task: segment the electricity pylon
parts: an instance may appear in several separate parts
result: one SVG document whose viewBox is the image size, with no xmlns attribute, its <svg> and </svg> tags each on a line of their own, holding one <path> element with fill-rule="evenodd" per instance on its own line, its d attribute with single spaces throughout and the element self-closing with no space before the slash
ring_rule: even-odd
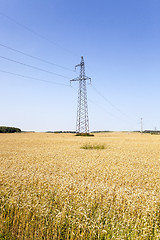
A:
<svg viewBox="0 0 160 240">
<path fill-rule="evenodd" d="M 74 81 L 78 81 L 79 82 L 78 99 L 77 114 L 76 129 L 76 133 L 81 134 L 85 133 L 89 133 L 89 125 L 88 112 L 87 95 L 86 80 L 90 80 L 91 83 L 91 78 L 87 77 L 85 74 L 85 66 L 83 57 L 82 55 L 80 64 L 76 65 L 75 68 L 80 67 L 80 73 L 79 77 L 74 79 L 70 80 L 70 82 Z"/>
<path fill-rule="evenodd" d="M 141 118 L 141 133 L 143 133 L 143 118 Z"/>
</svg>

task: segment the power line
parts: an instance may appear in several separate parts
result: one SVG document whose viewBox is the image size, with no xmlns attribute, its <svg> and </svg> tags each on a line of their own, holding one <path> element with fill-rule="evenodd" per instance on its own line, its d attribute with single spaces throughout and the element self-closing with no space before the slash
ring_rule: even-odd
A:
<svg viewBox="0 0 160 240">
<path fill-rule="evenodd" d="M 100 91 L 98 91 L 92 84 L 91 86 L 97 93 L 99 95 L 108 103 L 119 112 L 125 117 L 126 117 L 131 120 L 131 121 L 137 123 L 135 124 L 139 123 L 138 118 L 130 116 L 122 111 L 109 100 L 102 94 L 101 95 Z M 127 119 L 126 120 L 127 122 Z"/>
<path fill-rule="evenodd" d="M 78 91 L 72 86 L 67 85 L 67 84 L 55 82 L 47 80 L 36 78 L 33 77 L 20 74 L 7 71 L 0 69 L 0 72 L 7 74 L 8 74 L 24 78 L 38 81 L 43 82 L 49 83 L 51 84 L 60 85 L 68 87 L 70 87 L 76 92 Z M 100 108 L 108 114 L 112 116 L 113 117 L 117 118 L 121 120 L 123 120 L 116 116 L 112 113 L 108 111 L 104 108 L 102 108 L 102 106 L 96 103 L 89 98 L 88 101 L 92 103 L 93 105 L 97 105 L 98 108 Z"/>
<path fill-rule="evenodd" d="M 123 119 L 121 119 L 112 113 L 108 111 L 99 104 L 98 104 L 90 99 L 87 100 L 92 103 L 92 104 L 98 106 L 96 107 L 100 108 L 105 112 L 113 117 L 118 118 L 121 120 Z"/>
<path fill-rule="evenodd" d="M 15 73 L 3 70 L 0 69 L 0 72 L 12 75 L 25 78 L 34 80 L 44 82 L 53 84 L 66 86 L 69 87 L 69 85 L 61 83 L 53 82 L 48 80 L 44 80 L 42 79 L 36 78 L 29 76 L 27 76 Z"/>
<path fill-rule="evenodd" d="M 77 56 L 78 55 L 74 53 L 67 49 L 66 49 L 53 41 L 38 33 L 34 31 L 25 25 L 20 23 L 16 20 L 12 18 L 1 12 L 0 11 L 0 15 L 1 15 L 18 25 L 24 28 L 29 31 L 33 34 L 51 43 L 60 47 L 66 51 L 67 51 Z M 11 59 L 1 56 L 0 57 L 9 61 L 11 61 L 25 66 L 33 68 L 37 70 L 38 70 L 51 74 L 59 76 L 65 78 L 69 79 L 68 77 L 58 74 L 57 74 L 53 72 L 42 69 L 31 65 L 16 61 L 16 60 Z M 66 68 L 61 66 L 50 62 L 37 57 L 31 55 L 23 52 L 6 46 L 7 45 L 0 44 L 0 45 L 9 49 L 13 51 L 18 52 L 22 54 L 44 62 L 50 64 L 66 69 L 68 68 Z M 123 112 L 110 101 L 104 96 L 92 85 L 91 85 L 94 90 L 107 102 L 114 108 L 123 115 L 129 117 L 128 115 Z M 68 70 L 70 70 L 69 68 Z"/>
<path fill-rule="evenodd" d="M 43 59 L 29 54 L 27 53 L 25 53 L 19 50 L 12 48 L 0 43 L 0 47 L 1 46 L 8 49 L 13 51 L 16 52 L 17 52 L 26 56 L 40 61 L 54 66 L 67 70 L 68 70 L 73 72 L 74 71 L 66 67 L 60 66 L 62 65 L 58 65 L 54 63 Z"/>
<path fill-rule="evenodd" d="M 14 19 L 7 15 L 1 12 L 0 11 L 0 15 L 1 15 L 11 21 L 15 23 L 15 24 L 20 26 L 28 31 L 42 39 L 47 41 L 54 45 L 59 46 L 57 47 L 61 48 L 66 51 L 72 54 L 73 55 L 78 56 L 77 54 L 67 49 L 51 40 L 47 38 L 41 34 L 38 33 L 34 31 L 30 28 Z"/>
<path fill-rule="evenodd" d="M 13 62 L 21 65 L 35 69 L 41 71 L 54 75 L 68 79 L 71 79 L 67 77 L 60 74 L 55 73 L 51 71 L 46 70 L 38 67 L 34 66 L 24 63 L 11 59 L 0 55 L 0 58 L 5 59 L 5 60 Z"/>
<path fill-rule="evenodd" d="M 115 109 L 123 115 L 127 117 L 130 117 L 122 111 L 109 100 L 102 94 L 101 94 L 99 90 L 97 90 L 91 83 L 91 86 L 98 95 L 99 95 L 108 103 Z"/>
<path fill-rule="evenodd" d="M 94 87 L 93 84 L 89 84 L 95 91 L 98 95 L 99 95 L 108 103 L 119 112 L 124 116 L 131 119 L 131 118 L 130 116 L 126 114 L 122 111 L 109 100 Z M 119 117 L 108 111 L 104 108 L 102 108 L 102 106 L 97 104 L 97 103 L 94 102 L 90 99 L 88 99 L 90 103 L 91 102 L 93 104 L 98 106 L 99 107 L 108 114 L 110 114 L 110 115 L 123 121 L 124 120 Z M 71 86 L 74 91 L 76 91 L 76 89 L 72 86 Z M 133 119 L 131 120 L 135 122 Z M 137 119 L 136 120 L 137 122 Z"/>
<path fill-rule="evenodd" d="M 98 90 L 95 88 L 96 87 L 92 85 L 94 84 L 90 84 L 91 86 L 98 95 L 100 96 L 108 103 L 115 109 L 119 112 L 124 116 L 131 119 L 131 115 L 130 117 L 129 115 L 125 113 L 120 109 L 116 106 L 109 100 Z M 137 119 L 136 120 L 137 122 Z"/>
<path fill-rule="evenodd" d="M 88 97 L 88 101 L 94 105 L 95 106 L 96 106 L 102 110 L 104 110 L 102 111 L 106 113 L 106 114 L 111 116 L 122 121 L 126 120 L 125 121 L 127 120 L 125 119 L 123 119 L 118 116 L 117 116 L 114 114 L 110 112 L 104 108 L 103 108 L 101 104 L 99 104 L 96 102 L 95 102 L 89 98 Z M 72 88 L 76 93 L 77 91 L 74 87 L 70 85 L 71 89 Z"/>
</svg>

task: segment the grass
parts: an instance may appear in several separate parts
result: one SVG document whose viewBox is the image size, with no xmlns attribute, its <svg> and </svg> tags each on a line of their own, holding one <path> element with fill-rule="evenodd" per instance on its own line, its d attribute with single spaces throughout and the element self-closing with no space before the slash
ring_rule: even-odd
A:
<svg viewBox="0 0 160 240">
<path fill-rule="evenodd" d="M 82 146 L 81 149 L 98 149 L 96 150 L 101 149 L 105 149 L 105 146 L 103 145 L 99 145 L 101 144 L 95 145 L 86 144 Z"/>
<path fill-rule="evenodd" d="M 160 239 L 160 169 L 159 171 L 160 136 L 123 133 L 99 133 L 89 140 L 91 146 L 102 145 L 106 145 L 108 149 L 89 151 L 82 151 L 79 146 L 84 146 L 88 144 L 88 139 L 84 138 L 77 138 L 72 134 L 23 133 L 21 134 L 0 134 L 0 184 L 1 188 L 0 195 L 0 240 L 45 240 L 64 240 L 68 239 L 73 240 L 99 239 L 136 240 L 141 240 Z"/>
</svg>

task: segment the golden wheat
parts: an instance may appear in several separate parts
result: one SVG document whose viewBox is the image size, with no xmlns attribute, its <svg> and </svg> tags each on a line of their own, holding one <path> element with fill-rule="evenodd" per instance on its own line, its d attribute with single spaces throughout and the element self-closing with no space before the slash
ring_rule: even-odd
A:
<svg viewBox="0 0 160 240">
<path fill-rule="evenodd" d="M 47 239 L 45 240 L 55 239 L 160 239 L 160 136 L 156 136 L 147 134 L 142 135 L 137 133 L 101 133 L 97 134 L 93 137 L 77 137 L 71 134 L 24 133 L 19 134 L 0 134 L 0 157 L 1 191 L 0 195 L 1 199 L 0 239 Z M 94 148 L 88 149 L 83 149 L 84 145 L 95 146 L 106 146 L 103 150 Z"/>
</svg>

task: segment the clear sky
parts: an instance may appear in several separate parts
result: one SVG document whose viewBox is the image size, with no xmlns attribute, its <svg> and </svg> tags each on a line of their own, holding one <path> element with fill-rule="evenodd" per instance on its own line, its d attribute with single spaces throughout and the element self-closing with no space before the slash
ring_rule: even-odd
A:
<svg viewBox="0 0 160 240">
<path fill-rule="evenodd" d="M 6 0 L 0 2 L 0 109 L 0 126 L 16 126 L 24 130 L 44 131 L 51 130 L 75 130 L 77 103 L 77 97 L 78 83 L 72 83 L 73 88 L 69 87 L 69 80 L 78 76 L 79 72 L 74 73 L 74 66 L 80 62 L 80 56 L 84 56 L 87 76 L 92 77 L 92 85 L 87 84 L 90 130 L 140 130 L 140 118 L 143 118 L 144 129 L 160 129 L 160 54 L 160 0 L 154 0 L 83 0 L 79 1 L 75 0 Z M 55 65 L 35 59 L 20 53 L 21 52 L 54 63 Z M 12 74 L 27 76 L 37 79 L 30 79 Z M 27 65 L 46 70 L 46 72 L 27 66 Z M 60 86 L 54 83 L 63 83 Z M 16 63 L 20 62 L 26 65 Z"/>
</svg>

